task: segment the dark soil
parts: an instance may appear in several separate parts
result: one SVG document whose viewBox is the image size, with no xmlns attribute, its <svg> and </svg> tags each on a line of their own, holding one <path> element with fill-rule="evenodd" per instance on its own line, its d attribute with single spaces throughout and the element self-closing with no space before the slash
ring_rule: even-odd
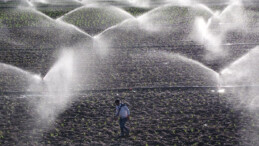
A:
<svg viewBox="0 0 259 146">
<path fill-rule="evenodd" d="M 249 112 L 242 108 L 233 108 L 238 102 L 238 100 L 229 101 L 231 94 L 224 94 L 212 93 L 210 88 L 174 88 L 170 89 L 138 89 L 119 91 L 89 91 L 73 97 L 75 99 L 66 110 L 59 115 L 52 126 L 46 127 L 36 124 L 41 120 L 38 119 L 33 106 L 29 102 L 36 98 L 42 98 L 36 95 L 23 98 L 17 98 L 17 95 L 1 95 L 1 124 L 0 143 L 4 145 L 80 145 L 178 145 L 254 145 L 250 138 L 247 138 L 247 133 L 258 133 L 259 129 L 252 125 L 254 114 Z M 122 97 L 127 104 L 131 111 L 131 120 L 126 124 L 131 128 L 130 137 L 118 139 L 119 131 L 119 126 L 117 121 L 112 120 L 115 109 L 113 103 L 116 97 Z"/>
</svg>

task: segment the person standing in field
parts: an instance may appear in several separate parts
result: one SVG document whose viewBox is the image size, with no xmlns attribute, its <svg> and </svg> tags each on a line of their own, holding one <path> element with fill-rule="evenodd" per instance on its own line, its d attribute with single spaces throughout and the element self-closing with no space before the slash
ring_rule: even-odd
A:
<svg viewBox="0 0 259 146">
<path fill-rule="evenodd" d="M 128 129 L 125 125 L 126 123 L 130 118 L 130 112 L 127 106 L 125 106 L 127 105 L 119 102 L 121 101 L 117 99 L 116 101 L 115 99 L 116 110 L 115 115 L 115 119 L 116 121 L 119 116 L 120 119 L 119 120 L 120 130 L 121 128 L 121 133 L 120 137 L 126 136 L 124 135 L 125 133 L 127 137 L 128 135 L 129 137 L 129 127 Z"/>
</svg>

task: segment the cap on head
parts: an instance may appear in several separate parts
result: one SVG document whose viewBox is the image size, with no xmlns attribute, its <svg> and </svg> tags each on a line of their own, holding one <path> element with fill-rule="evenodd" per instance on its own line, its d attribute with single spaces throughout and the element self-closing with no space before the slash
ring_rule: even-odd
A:
<svg viewBox="0 0 259 146">
<path fill-rule="evenodd" d="M 115 104 L 118 104 L 116 105 L 120 104 L 120 100 L 118 99 L 116 99 L 115 102 Z"/>
</svg>

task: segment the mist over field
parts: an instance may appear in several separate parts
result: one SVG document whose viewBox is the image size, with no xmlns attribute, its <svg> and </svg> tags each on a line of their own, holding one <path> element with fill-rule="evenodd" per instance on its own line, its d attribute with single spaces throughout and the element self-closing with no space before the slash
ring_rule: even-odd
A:
<svg viewBox="0 0 259 146">
<path fill-rule="evenodd" d="M 63 0 L 0 0 L 0 128 L 0 145 L 259 145 L 259 121 L 258 70 L 259 14 L 258 10 L 259 4 L 256 0 L 222 0 L 213 2 L 205 0 Z M 114 100 L 119 99 L 127 104 L 131 112 L 131 120 L 126 124 L 131 128 L 130 136 L 118 139 L 120 131 L 118 121 L 112 120 L 115 111 Z"/>
</svg>

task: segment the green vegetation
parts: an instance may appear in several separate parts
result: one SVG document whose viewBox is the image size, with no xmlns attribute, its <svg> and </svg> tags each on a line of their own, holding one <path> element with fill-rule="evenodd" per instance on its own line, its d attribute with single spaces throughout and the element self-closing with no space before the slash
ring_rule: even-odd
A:
<svg viewBox="0 0 259 146">
<path fill-rule="evenodd" d="M 124 8 L 124 10 L 130 13 L 134 16 L 138 16 L 144 14 L 144 13 L 149 11 L 152 9 L 144 8 L 131 7 L 128 7 Z"/>
<path fill-rule="evenodd" d="M 129 14 L 126 13 L 122 10 L 118 8 L 110 7 L 103 7 L 97 8 L 93 7 L 83 7 L 85 8 L 81 8 L 69 14 L 68 14 L 63 17 L 63 20 L 76 26 L 80 28 L 86 32 L 92 35 L 98 34 L 107 28 L 108 28 L 121 22 L 126 19 L 131 18 Z"/>
<path fill-rule="evenodd" d="M 38 8 L 38 10 L 52 18 L 55 19 L 64 15 L 74 9 L 75 8 Z"/>
<path fill-rule="evenodd" d="M 9 8 L 7 9 L 11 8 L 14 8 L 20 5 L 21 3 L 17 0 L 14 0 L 6 2 L 0 1 L 0 9 Z"/>
</svg>

